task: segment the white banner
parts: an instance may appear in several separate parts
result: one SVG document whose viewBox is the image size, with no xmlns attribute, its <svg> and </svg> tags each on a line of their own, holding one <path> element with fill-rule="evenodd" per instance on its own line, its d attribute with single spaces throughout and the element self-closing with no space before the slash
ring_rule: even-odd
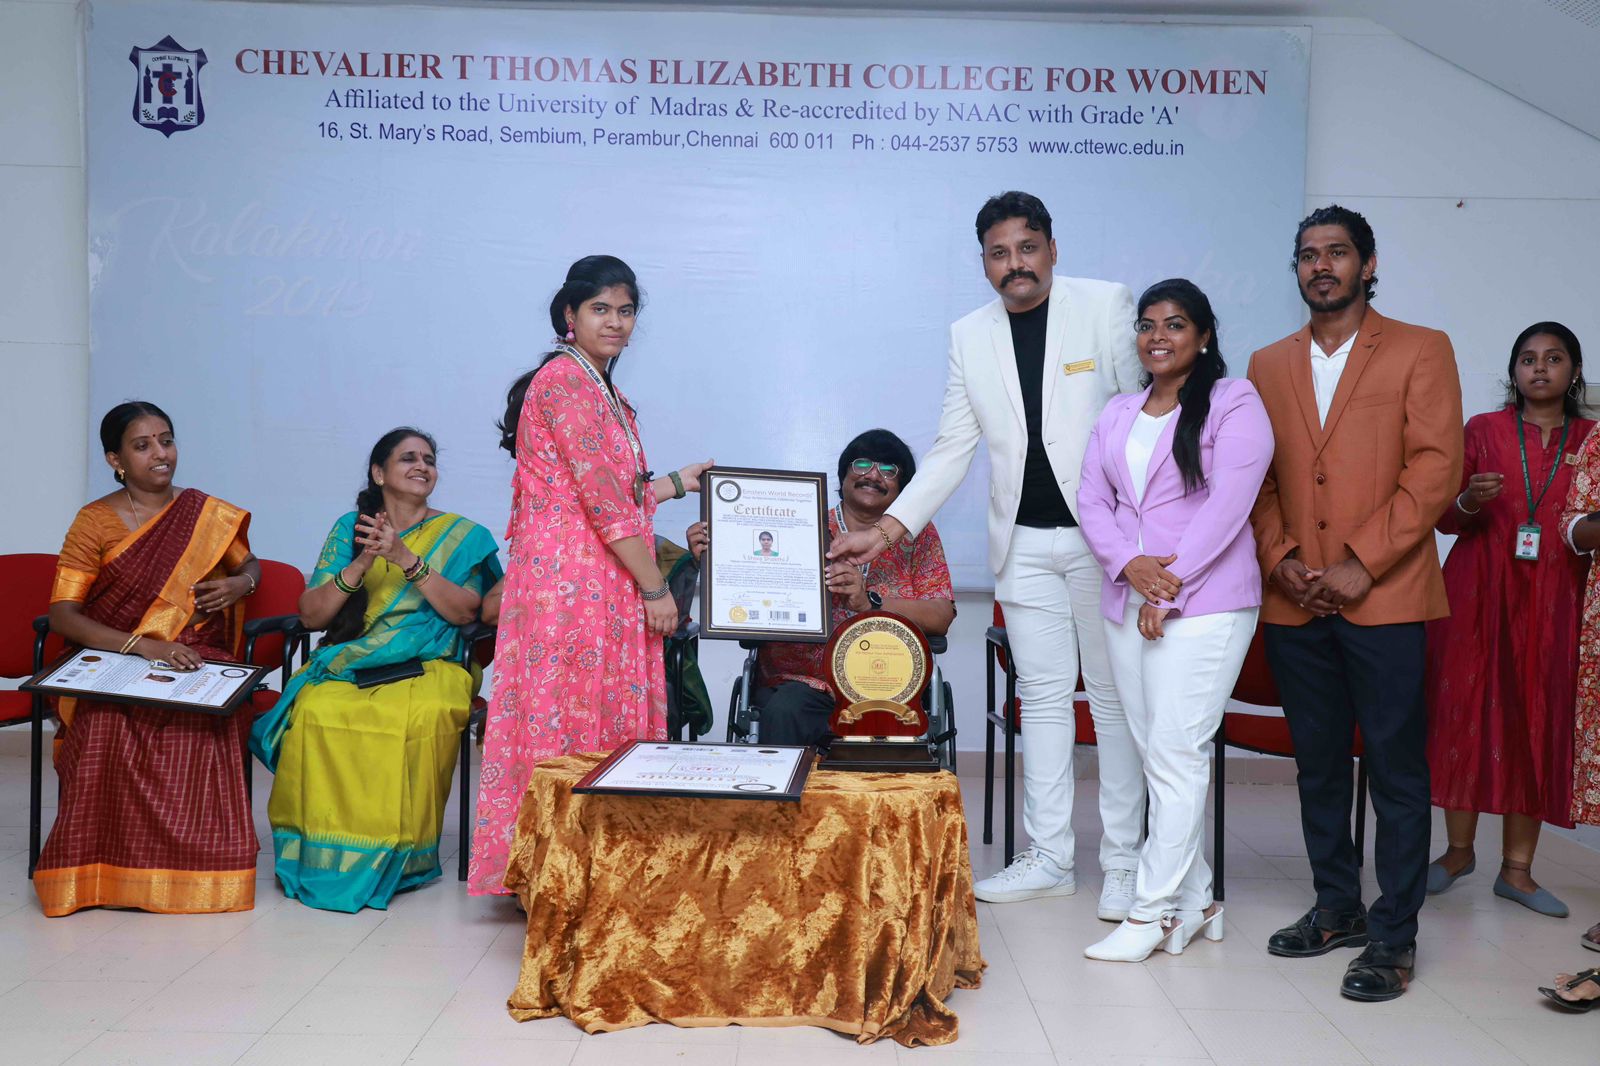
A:
<svg viewBox="0 0 1600 1066">
<path fill-rule="evenodd" d="M 615 376 L 639 409 L 648 459 L 657 472 L 710 457 L 730 466 L 833 470 L 842 445 L 866 427 L 893 428 L 921 455 L 933 441 L 943 387 L 950 321 L 994 297 L 981 274 L 973 217 L 986 196 L 1013 187 L 1039 194 L 1053 213 L 1063 273 L 1120 280 L 1135 290 L 1174 274 L 1194 278 L 1217 304 L 1225 353 L 1240 374 L 1249 350 L 1291 330 L 1301 315 L 1287 264 L 1303 203 L 1308 35 L 1302 28 L 1140 25 L 1024 20 L 164 2 L 92 4 L 87 51 L 93 415 L 134 396 L 155 401 L 174 415 L 183 456 L 179 479 L 250 508 L 257 553 L 309 567 L 332 519 L 352 506 L 370 444 L 394 424 L 417 424 L 439 437 L 442 478 L 434 502 L 503 531 L 511 460 L 495 448 L 506 386 L 549 346 L 548 302 L 572 260 L 594 252 L 620 255 L 639 272 L 647 308 Z M 937 520 L 960 585 L 984 587 L 986 468 L 984 458 Z M 696 511 L 689 502 L 664 507 L 657 530 L 678 541 Z M 93 463 L 91 492 L 111 487 Z"/>
</svg>

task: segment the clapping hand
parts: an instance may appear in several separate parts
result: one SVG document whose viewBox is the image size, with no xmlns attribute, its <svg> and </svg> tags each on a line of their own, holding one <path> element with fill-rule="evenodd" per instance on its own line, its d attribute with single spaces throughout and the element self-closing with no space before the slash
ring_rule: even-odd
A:
<svg viewBox="0 0 1600 1066">
<path fill-rule="evenodd" d="M 378 512 L 375 516 L 359 515 L 356 525 L 355 543 L 362 548 L 362 554 L 369 556 L 367 561 L 370 566 L 371 557 L 382 557 L 397 565 L 401 563 L 401 555 L 407 552 L 403 543 L 390 523 L 386 512 Z"/>
</svg>

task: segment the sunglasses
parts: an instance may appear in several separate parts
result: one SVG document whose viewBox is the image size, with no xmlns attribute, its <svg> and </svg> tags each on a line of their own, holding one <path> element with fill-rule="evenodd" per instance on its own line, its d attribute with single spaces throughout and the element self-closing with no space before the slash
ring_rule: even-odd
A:
<svg viewBox="0 0 1600 1066">
<path fill-rule="evenodd" d="M 898 464 L 883 462 L 879 462 L 864 458 L 858 458 L 851 461 L 850 468 L 858 474 L 865 474 L 876 468 L 885 479 L 896 479 L 900 470 Z"/>
</svg>

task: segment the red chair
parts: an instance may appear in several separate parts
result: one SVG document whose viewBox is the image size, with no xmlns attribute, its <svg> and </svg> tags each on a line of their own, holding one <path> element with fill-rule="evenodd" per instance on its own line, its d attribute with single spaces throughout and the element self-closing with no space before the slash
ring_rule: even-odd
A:
<svg viewBox="0 0 1600 1066">
<path fill-rule="evenodd" d="M 467 881 L 472 827 L 473 798 L 470 794 L 470 770 L 473 736 L 481 742 L 487 711 L 487 698 L 480 694 L 473 696 L 468 723 L 461 733 L 459 760 L 459 822 L 458 881 Z M 469 669 L 474 662 L 481 668 L 488 669 L 494 661 L 496 627 L 478 620 L 462 628 L 465 662 Z"/>
<path fill-rule="evenodd" d="M 57 563 L 55 554 L 31 553 L 0 556 L 0 676 L 23 680 L 37 673 L 65 649 L 61 640 L 49 632 L 46 614 Z M 46 703 L 43 695 L 11 691 L 0 692 L 0 727 L 30 724 L 29 860 L 28 868 L 30 879 L 41 850 L 43 738 Z"/>
<path fill-rule="evenodd" d="M 1216 769 L 1214 784 L 1214 895 L 1217 900 L 1223 900 L 1224 868 L 1224 843 L 1225 746 L 1281 757 L 1294 758 L 1294 749 L 1287 721 L 1282 717 L 1227 711 L 1216 739 Z M 1281 707 L 1281 697 L 1267 662 L 1264 644 L 1264 630 L 1258 625 L 1232 693 L 1233 701 L 1259 707 Z M 1359 864 L 1364 863 L 1367 781 L 1361 736 L 1357 730 L 1352 750 L 1357 769 L 1354 839 Z"/>
<path fill-rule="evenodd" d="M 1014 855 L 1015 737 L 1021 732 L 1020 703 L 1016 693 L 1016 677 L 1009 665 L 1010 648 L 1001 605 L 996 602 L 993 611 L 994 624 L 986 631 L 986 717 L 985 778 L 983 822 L 983 843 L 992 844 L 995 740 L 996 728 L 1004 734 L 1005 783 L 1004 798 L 1004 839 L 1005 865 L 1009 865 Z M 1084 694 L 1081 673 L 1074 690 L 1075 740 L 1080 745 L 1095 745 L 1097 741 L 1090 705 Z M 997 663 L 1005 675 L 1005 699 L 998 709 L 996 702 L 995 669 Z"/>
<path fill-rule="evenodd" d="M 305 577 L 299 569 L 288 564 L 270 560 L 260 560 L 261 579 L 255 593 L 245 600 L 243 660 L 247 663 L 275 667 L 278 671 L 278 688 L 262 684 L 251 694 L 249 712 L 253 719 L 262 716 L 275 705 L 291 675 L 294 655 L 298 650 L 303 664 L 310 651 L 310 635 L 299 623 L 298 602 L 306 587 Z M 253 803 L 253 757 L 247 749 L 244 756 L 244 774 L 248 801 Z"/>
</svg>

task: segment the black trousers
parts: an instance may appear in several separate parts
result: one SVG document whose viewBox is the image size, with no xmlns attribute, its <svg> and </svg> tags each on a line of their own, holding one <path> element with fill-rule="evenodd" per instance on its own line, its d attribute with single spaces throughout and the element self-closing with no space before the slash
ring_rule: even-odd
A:
<svg viewBox="0 0 1600 1066">
<path fill-rule="evenodd" d="M 1360 727 L 1375 819 L 1374 860 L 1380 895 L 1367 913 L 1371 940 L 1398 948 L 1414 943 L 1425 892 L 1431 821 L 1424 696 L 1425 636 L 1423 623 L 1360 626 L 1334 614 L 1299 626 L 1265 625 L 1265 650 L 1282 698 L 1296 754 L 1302 825 L 1319 908 L 1341 911 L 1360 910 L 1362 903 L 1357 858 L 1351 832 L 1353 793 L 1352 745 L 1356 726 Z"/>
<path fill-rule="evenodd" d="M 763 744 L 802 745 L 818 744 L 830 734 L 829 719 L 835 707 L 834 696 L 798 681 L 789 681 L 774 687 L 765 687 L 755 693 L 753 704 L 760 709 L 758 738 Z"/>
</svg>

